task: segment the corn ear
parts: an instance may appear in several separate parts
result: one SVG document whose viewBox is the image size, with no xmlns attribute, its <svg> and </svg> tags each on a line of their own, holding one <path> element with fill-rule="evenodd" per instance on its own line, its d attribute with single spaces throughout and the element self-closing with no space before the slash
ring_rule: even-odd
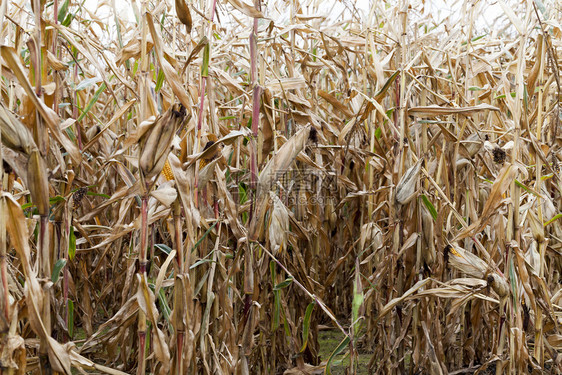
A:
<svg viewBox="0 0 562 375">
<path fill-rule="evenodd" d="M 400 204 L 404 205 L 411 201 L 414 197 L 416 189 L 416 184 L 418 180 L 420 174 L 421 168 L 421 164 L 422 158 L 417 163 L 410 167 L 402 177 L 399 182 L 396 188 L 396 201 Z"/>
<path fill-rule="evenodd" d="M 168 181 L 172 180 L 174 179 L 174 175 L 170 165 L 168 161 L 166 159 L 166 161 L 163 168 L 162 173 Z"/>
<path fill-rule="evenodd" d="M 141 137 L 140 142 L 139 167 L 142 172 L 145 179 L 150 179 L 161 172 L 166 162 L 168 155 L 171 150 L 173 138 L 179 126 L 184 120 L 186 113 L 186 109 L 180 104 L 176 104 L 154 122 L 148 131 Z"/>
<path fill-rule="evenodd" d="M 496 273 L 490 273 L 487 277 L 488 285 L 491 286 L 494 291 L 502 298 L 503 298 L 509 295 L 509 291 L 510 291 L 509 285 L 505 279 L 498 274 Z"/>
<path fill-rule="evenodd" d="M 436 256 L 436 252 L 434 242 L 434 223 L 433 218 L 429 212 L 425 207 L 421 207 L 422 213 L 422 228 L 423 236 L 422 257 L 424 261 L 427 265 L 431 265 L 435 262 Z"/>
</svg>

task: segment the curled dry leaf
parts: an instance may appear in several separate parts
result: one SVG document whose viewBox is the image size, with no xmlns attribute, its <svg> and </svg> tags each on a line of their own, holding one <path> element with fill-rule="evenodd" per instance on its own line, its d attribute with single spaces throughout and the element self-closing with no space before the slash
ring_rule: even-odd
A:
<svg viewBox="0 0 562 375">
<path fill-rule="evenodd" d="M 177 196 L 177 191 L 172 185 L 171 181 L 161 185 L 155 190 L 151 191 L 150 195 L 154 197 L 161 203 L 166 207 L 170 207 L 172 203 L 176 200 Z"/>
<path fill-rule="evenodd" d="M 175 7 L 176 13 L 180 21 L 186 26 L 187 32 L 187 33 L 191 33 L 192 23 L 192 19 L 190 11 L 186 1 L 184 0 L 175 0 Z"/>
<path fill-rule="evenodd" d="M 25 341 L 21 336 L 7 333 L 9 334 L 3 334 L 0 340 L 0 364 L 5 368 L 11 368 L 20 370 L 22 373 L 25 372 L 25 368 L 26 364 L 25 361 L 21 361 L 23 351 L 25 357 Z"/>
<path fill-rule="evenodd" d="M 31 133 L 25 125 L 20 121 L 9 111 L 6 108 L 1 102 L 0 104 L 0 131 L 2 143 L 13 150 L 25 153 L 25 154 L 30 155 L 33 149 L 37 149 Z"/>
<path fill-rule="evenodd" d="M 151 13 L 146 14 L 149 29 L 153 39 L 157 57 L 163 73 L 166 79 L 166 81 L 170 86 L 173 92 L 185 108 L 191 108 L 191 101 L 184 88 L 180 83 L 182 82 L 177 72 L 168 61 L 164 58 L 163 43 L 161 38 L 154 26 L 154 22 Z"/>
<path fill-rule="evenodd" d="M 4 45 L 0 47 L 1 55 L 10 68 L 14 73 L 18 79 L 21 85 L 39 113 L 45 121 L 54 138 L 65 148 L 72 158 L 78 165 L 81 160 L 81 155 L 75 144 L 65 135 L 61 131 L 59 125 L 59 119 L 57 114 L 43 103 L 35 94 L 33 89 L 27 78 L 16 54 L 13 48 Z"/>
<path fill-rule="evenodd" d="M 361 229 L 360 246 L 363 251 L 374 252 L 382 248 L 383 244 L 383 233 L 381 228 L 375 223 L 371 222 L 363 225 Z"/>
<path fill-rule="evenodd" d="M 503 202 L 502 196 L 512 184 L 516 176 L 518 168 L 509 163 L 505 163 L 493 184 L 489 195 L 480 216 L 477 221 L 472 224 L 456 236 L 455 241 L 458 241 L 469 236 L 473 233 L 480 232 L 488 223 L 490 219 L 496 212 Z"/>
<path fill-rule="evenodd" d="M 68 69 L 68 65 L 59 60 L 51 51 L 47 50 L 47 61 L 49 65 L 52 69 L 60 71 L 62 70 L 66 70 Z"/>
<path fill-rule="evenodd" d="M 253 6 L 249 4 L 248 4 L 242 0 L 226 0 L 238 10 L 248 16 L 254 18 L 263 18 L 265 17 L 262 12 L 258 10 Z"/>
</svg>

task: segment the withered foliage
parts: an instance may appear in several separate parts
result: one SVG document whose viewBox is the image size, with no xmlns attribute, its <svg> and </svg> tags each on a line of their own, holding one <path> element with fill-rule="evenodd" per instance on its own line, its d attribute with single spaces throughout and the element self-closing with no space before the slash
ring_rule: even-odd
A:
<svg viewBox="0 0 562 375">
<path fill-rule="evenodd" d="M 0 371 L 10 374 L 38 373 L 179 374 L 328 374 L 333 363 L 344 358 L 350 373 L 537 373 L 562 371 L 562 329 L 561 123 L 562 15 L 559 1 L 457 1 L 458 12 L 440 20 L 428 1 L 369 2 L 294 1 L 98 1 L 99 7 L 76 0 L 7 0 L 0 2 Z M 326 327 L 341 331 L 344 339 L 329 358 L 319 357 L 318 331 Z M 493 4 L 499 16 L 488 29 L 481 26 L 481 17 Z M 371 356 L 367 370 L 359 361 L 359 352 Z"/>
</svg>

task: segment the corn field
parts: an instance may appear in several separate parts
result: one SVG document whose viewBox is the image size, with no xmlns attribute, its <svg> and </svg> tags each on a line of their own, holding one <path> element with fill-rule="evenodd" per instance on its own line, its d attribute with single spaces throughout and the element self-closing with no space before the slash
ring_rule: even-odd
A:
<svg viewBox="0 0 562 375">
<path fill-rule="evenodd" d="M 451 1 L 443 10 L 429 1 L 207 0 L 0 0 L 0 373 L 5 374 L 532 374 L 562 373 L 562 4 L 556 0 Z M 321 331 L 335 331 L 342 340 L 322 357 Z"/>
</svg>

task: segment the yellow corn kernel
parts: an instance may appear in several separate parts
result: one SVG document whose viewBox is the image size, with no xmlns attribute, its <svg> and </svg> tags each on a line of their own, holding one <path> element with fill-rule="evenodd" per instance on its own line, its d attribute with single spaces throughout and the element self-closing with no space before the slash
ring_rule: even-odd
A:
<svg viewBox="0 0 562 375">
<path fill-rule="evenodd" d="M 174 175 L 170 165 L 169 164 L 168 160 L 167 159 L 163 168 L 162 173 L 168 181 L 169 181 L 174 179 Z"/>
</svg>

